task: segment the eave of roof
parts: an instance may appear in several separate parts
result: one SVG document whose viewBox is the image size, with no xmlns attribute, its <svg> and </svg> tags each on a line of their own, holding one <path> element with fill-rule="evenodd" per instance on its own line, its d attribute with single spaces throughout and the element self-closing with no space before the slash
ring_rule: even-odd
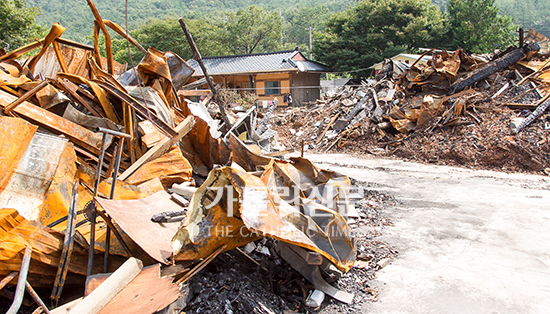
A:
<svg viewBox="0 0 550 314">
<path fill-rule="evenodd" d="M 332 72 L 332 69 L 315 61 L 308 60 L 302 55 L 305 60 L 292 60 L 297 55 L 302 53 L 298 50 L 283 51 L 254 54 L 213 57 L 206 57 L 202 59 L 208 71 L 208 75 L 241 75 L 265 73 L 285 73 L 303 70 L 303 72 Z M 196 72 L 192 75 L 196 77 L 204 75 L 197 61 L 193 59 L 186 61 Z"/>
</svg>

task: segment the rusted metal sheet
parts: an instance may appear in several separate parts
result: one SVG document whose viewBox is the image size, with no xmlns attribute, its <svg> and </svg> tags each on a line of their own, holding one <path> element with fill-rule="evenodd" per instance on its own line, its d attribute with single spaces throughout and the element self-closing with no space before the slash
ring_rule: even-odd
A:
<svg viewBox="0 0 550 314">
<path fill-rule="evenodd" d="M 219 138 L 212 138 L 210 127 L 207 122 L 198 116 L 194 116 L 196 121 L 194 126 L 190 133 L 185 137 L 183 139 L 181 143 L 184 156 L 191 164 L 193 167 L 195 172 L 200 171 L 200 174 L 205 176 L 208 175 L 208 171 L 216 164 L 227 164 L 230 158 L 231 151 L 227 144 Z M 185 101 L 182 101 L 182 108 L 184 116 L 193 116 Z"/>
<path fill-rule="evenodd" d="M 230 138 L 231 156 L 232 160 L 238 164 L 242 167 L 247 171 L 252 172 L 256 171 L 258 166 L 265 166 L 269 164 L 272 158 L 266 157 L 262 155 L 255 153 L 233 134 L 230 134 Z"/>
<path fill-rule="evenodd" d="M 163 191 L 142 199 L 132 200 L 111 200 L 100 198 L 96 198 L 98 202 L 101 206 L 134 241 L 148 254 L 157 261 L 167 264 L 172 251 L 171 239 L 178 229 L 180 222 L 168 222 L 160 224 L 151 221 L 152 216 L 161 212 L 182 210 L 181 206 L 171 200 L 170 195 Z"/>
<path fill-rule="evenodd" d="M 99 154 L 99 149 L 101 145 L 101 137 L 98 135 L 74 123 L 60 117 L 48 111 L 27 102 L 24 102 L 12 111 L 31 121 L 48 128 L 54 132 L 59 134 L 63 134 L 75 143 L 95 154 Z M 0 91 L 0 107 L 2 110 L 10 103 L 11 103 L 18 98 L 3 91 Z"/>
<path fill-rule="evenodd" d="M 173 146 L 168 152 L 158 158 L 150 161 L 141 167 L 129 177 L 125 181 L 131 184 L 137 185 L 158 177 L 167 186 L 171 186 L 171 183 L 179 183 L 192 180 L 192 167 L 189 163 L 183 156 L 181 151 L 178 146 Z"/>
<path fill-rule="evenodd" d="M 0 211 L 0 276 L 4 276 L 13 271 L 18 271 L 21 264 L 22 254 L 28 244 L 32 247 L 32 259 L 27 280 L 34 287 L 51 287 L 55 279 L 55 270 L 60 261 L 64 238 L 64 234 L 48 228 L 46 228 L 37 222 L 30 222 L 22 217 L 15 209 L 8 209 L 2 208 Z M 67 284 L 83 283 L 84 278 L 76 274 L 85 274 L 86 270 L 87 257 L 85 248 L 79 240 L 75 239 L 73 252 L 69 266 L 69 275 L 67 278 Z"/>
<path fill-rule="evenodd" d="M 0 138 L 0 193 L 4 190 L 12 175 L 20 159 L 24 153 L 38 127 L 18 118 L 2 117 L 0 119 L 0 132 L 2 135 Z"/>
<path fill-rule="evenodd" d="M 337 212 L 324 206 L 313 198 L 308 198 L 298 195 L 296 207 L 284 200 L 277 188 L 272 167 L 268 167 L 261 179 L 251 174 L 232 167 L 224 167 L 211 171 L 207 179 L 192 197 L 187 217 L 172 240 L 175 260 L 184 260 L 204 258 L 223 245 L 227 245 L 226 250 L 234 248 L 255 240 L 260 236 L 267 236 L 311 250 L 324 256 L 344 271 L 348 271 L 353 266 L 355 254 L 345 219 Z M 295 178 L 303 191 L 307 187 L 316 188 L 316 180 L 326 179 L 326 174 L 321 173 L 313 174 L 306 174 L 300 179 Z M 307 166 L 302 163 L 299 167 L 307 170 Z M 324 183 L 331 185 L 330 180 Z"/>
<path fill-rule="evenodd" d="M 168 125 L 163 121 L 153 112 L 139 103 L 125 92 L 116 88 L 108 83 L 95 80 L 94 82 L 102 88 L 129 105 L 139 113 L 143 118 L 147 119 L 154 124 L 166 135 L 170 137 L 174 137 L 177 136 L 177 132 L 175 131 Z"/>
<path fill-rule="evenodd" d="M 117 123 L 121 120 L 116 113 L 112 105 L 108 99 L 106 91 L 95 81 L 91 81 L 79 76 L 74 75 L 65 73 L 58 73 L 57 77 L 63 79 L 67 79 L 72 82 L 76 84 L 83 84 L 89 86 L 93 91 L 95 95 L 99 100 L 101 106 L 107 117 L 114 122 Z"/>
<path fill-rule="evenodd" d="M 186 217 L 179 229 L 172 239 L 172 247 L 175 260 L 194 260 L 207 257 L 224 245 L 227 245 L 226 250 L 236 248 L 261 238 L 261 235 L 249 232 L 242 220 L 236 217 L 239 212 L 237 208 L 233 208 L 234 203 L 227 204 L 228 189 L 231 185 L 228 178 L 228 173 L 232 169 L 225 167 L 210 171 L 207 179 L 192 197 Z M 263 210 L 259 206 L 256 210 Z"/>
<path fill-rule="evenodd" d="M 11 75 L 10 74 L 0 70 L 0 85 L 3 85 L 15 88 L 20 86 L 30 81 L 30 79 L 25 76 L 15 77 Z"/>
<path fill-rule="evenodd" d="M 62 162 L 69 162 L 71 161 L 61 157 L 67 144 L 67 140 L 62 138 L 36 132 L 20 159 L 10 179 L 5 188 L 0 195 L 0 208 L 15 208 L 25 219 L 34 221 L 39 219 L 44 201 L 46 192 L 50 186 L 59 164 Z M 74 167 L 74 158 L 72 166 Z"/>
<path fill-rule="evenodd" d="M 46 53 L 47 49 L 52 43 L 55 39 L 59 38 L 66 28 L 62 26 L 57 22 L 53 24 L 51 29 L 47 36 L 45 37 L 44 41 L 43 46 L 37 55 L 33 56 L 29 62 L 28 63 L 28 67 L 32 74 L 33 71 L 34 73 L 34 68 L 36 64 L 45 53 Z"/>
<path fill-rule="evenodd" d="M 178 141 L 187 134 L 196 123 L 196 120 L 193 116 L 188 117 L 177 126 L 175 130 L 177 132 L 177 136 L 174 138 L 166 138 L 157 143 L 155 146 L 148 151 L 135 162 L 125 171 L 120 175 L 119 180 L 125 180 L 136 171 L 144 164 L 152 160 L 161 156 L 165 153 Z"/>
</svg>

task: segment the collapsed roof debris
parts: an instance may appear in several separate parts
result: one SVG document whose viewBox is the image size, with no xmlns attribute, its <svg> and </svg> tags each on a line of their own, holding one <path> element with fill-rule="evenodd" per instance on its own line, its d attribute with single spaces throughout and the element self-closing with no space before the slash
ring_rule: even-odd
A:
<svg viewBox="0 0 550 314">
<path fill-rule="evenodd" d="M 488 162 L 535 171 L 549 167 L 548 117 L 550 70 L 546 38 L 531 30 L 525 38 L 528 44 L 489 56 L 470 55 L 462 50 L 435 52 L 426 66 L 413 64 L 408 70 L 391 71 L 391 59 L 377 82 L 354 88 L 348 86 L 325 96 L 310 108 L 293 108 L 285 114 L 277 113 L 276 100 L 263 115 L 256 107 L 230 109 L 224 105 L 213 82 L 203 67 L 204 80 L 190 82 L 194 70 L 176 54 L 142 47 L 115 23 L 102 19 L 91 0 L 87 0 L 95 18 L 93 47 L 61 38 L 65 28 L 56 22 L 45 38 L 0 56 L 0 195 L 0 296 L 11 300 L 7 313 L 16 313 L 22 305 L 50 313 L 42 299 L 48 296 L 57 308 L 51 313 L 111 313 L 200 312 L 204 310 L 268 313 L 321 306 L 325 293 L 345 305 L 378 293 L 364 281 L 355 282 L 356 273 L 372 278 L 374 271 L 387 265 L 396 252 L 378 242 L 369 247 L 367 239 L 354 239 L 352 225 L 382 220 L 376 211 L 383 199 L 370 195 L 368 201 L 350 192 L 351 179 L 341 174 L 320 169 L 304 158 L 277 159 L 306 138 L 305 147 L 327 151 L 336 147 L 345 149 L 348 142 L 377 138 L 383 147 L 403 156 L 410 150 L 421 156 L 429 146 L 451 145 L 451 152 L 463 159 L 469 158 L 455 138 L 495 140 L 497 153 Z M 136 68 L 128 70 L 113 60 L 109 27 L 146 54 Z M 197 103 L 185 98 L 186 91 L 207 82 L 211 90 L 204 101 Z M 182 18 L 180 23 L 199 64 L 201 57 Z M 271 126 L 285 123 L 278 132 L 293 141 L 282 144 Z M 106 57 L 100 55 L 99 34 L 105 35 Z M 477 154 L 488 152 L 492 143 L 476 146 Z M 65 286 L 85 288 L 85 295 L 77 295 Z M 352 280 L 360 289 L 345 291 L 335 287 L 349 287 Z M 536 110 L 513 115 L 510 108 Z M 491 131 L 504 125 L 507 136 Z M 219 272 L 202 271 L 209 266 L 223 270 Z M 37 49 L 39 53 L 27 58 L 24 54 Z M 23 297 L 25 289 L 34 301 Z M 354 200 L 361 200 L 359 208 L 355 208 Z"/>
<path fill-rule="evenodd" d="M 430 50 L 426 54 L 433 53 L 426 65 L 412 64 L 406 72 L 393 71 L 392 77 L 378 75 L 379 80 L 354 87 L 346 85 L 334 92 L 330 91 L 314 104 L 301 108 L 295 108 L 276 114 L 273 118 L 281 143 L 299 150 L 312 150 L 320 152 L 338 151 L 402 157 L 416 160 L 512 171 L 550 172 L 550 144 L 549 140 L 550 118 L 546 110 L 549 105 L 550 71 L 547 44 L 549 39 L 530 29 L 522 47 L 512 47 L 506 51 L 485 55 L 468 54 L 460 49 L 453 52 Z"/>
<path fill-rule="evenodd" d="M 269 127 L 270 117 L 277 103 L 259 121 L 257 109 L 253 107 L 245 113 L 230 111 L 227 115 L 212 83 L 211 88 L 215 101 L 191 102 L 178 92 L 196 84 L 188 81 L 194 71 L 178 55 L 150 48 L 146 50 L 114 23 L 102 18 L 92 2 L 87 1 L 95 17 L 93 47 L 61 38 L 65 28 L 56 23 L 45 38 L 0 56 L 0 203 L 0 257 L 1 295 L 13 300 L 8 313 L 16 313 L 22 304 L 33 307 L 23 296 L 25 286 L 43 312 L 50 312 L 40 297 L 49 297 L 55 306 L 64 304 L 51 312 L 122 313 L 148 313 L 184 307 L 190 297 L 188 287 L 200 270 L 219 256 L 237 253 L 258 264 L 246 247 L 263 245 L 262 254 L 278 256 L 277 265 L 282 265 L 282 258 L 293 264 L 284 250 L 291 249 L 309 266 L 298 269 L 317 291 L 349 304 L 354 295 L 329 285 L 321 274 L 350 271 L 355 263 L 355 249 L 347 218 L 358 216 L 348 198 L 350 179 L 343 175 L 319 169 L 305 158 L 285 160 L 273 158 L 287 153 L 277 141 L 276 132 Z M 113 60 L 108 26 L 146 54 L 138 66 L 130 70 Z M 76 297 L 73 290 L 63 288 L 86 286 L 85 297 L 63 304 Z M 99 55 L 99 31 L 105 36 L 107 57 Z M 222 112 L 224 122 L 211 118 L 212 111 Z M 23 56 L 36 48 L 38 53 L 28 58 Z M 32 293 L 32 286 L 50 295 Z M 304 295 L 300 304 L 306 304 Z"/>
</svg>

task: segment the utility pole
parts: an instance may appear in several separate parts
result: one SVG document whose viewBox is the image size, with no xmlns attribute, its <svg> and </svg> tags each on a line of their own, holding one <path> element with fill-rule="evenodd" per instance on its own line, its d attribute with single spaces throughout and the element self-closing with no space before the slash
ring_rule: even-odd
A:
<svg viewBox="0 0 550 314">
<path fill-rule="evenodd" d="M 310 26 L 309 28 L 306 28 L 306 30 L 309 30 L 309 59 L 312 59 L 312 29 L 314 29 Z"/>
</svg>

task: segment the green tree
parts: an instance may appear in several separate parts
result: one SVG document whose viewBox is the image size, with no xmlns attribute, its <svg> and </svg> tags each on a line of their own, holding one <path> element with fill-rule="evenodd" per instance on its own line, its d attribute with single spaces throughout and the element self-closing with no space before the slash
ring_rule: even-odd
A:
<svg viewBox="0 0 550 314">
<path fill-rule="evenodd" d="M 281 42 L 284 29 L 283 19 L 277 12 L 268 12 L 264 9 L 253 5 L 245 9 L 238 10 L 237 12 L 228 12 L 224 20 L 218 22 L 220 26 L 216 36 L 218 43 L 224 46 L 228 49 L 229 54 L 247 54 L 265 52 L 280 50 L 283 46 Z"/>
<path fill-rule="evenodd" d="M 518 26 L 522 27 L 526 30 L 531 28 L 539 32 L 547 37 L 550 37 L 550 1 L 530 0 L 517 1 L 515 0 L 500 0 L 496 3 L 500 10 L 508 16 L 514 17 L 514 22 L 518 24 Z"/>
<path fill-rule="evenodd" d="M 437 6 L 431 4 L 429 0 L 364 0 L 346 11 L 334 14 L 327 23 L 325 33 L 315 32 L 314 52 L 317 60 L 333 67 L 338 71 L 345 71 L 365 69 L 375 63 L 401 52 L 410 51 L 414 48 L 425 47 L 440 42 L 441 36 L 444 32 L 444 25 L 442 13 Z M 362 71 L 356 75 L 360 76 L 368 75 L 368 71 Z"/>
<path fill-rule="evenodd" d="M 43 30 L 39 25 L 35 23 L 35 17 L 40 14 L 40 9 L 38 8 L 27 6 L 25 0 L 0 0 L 0 47 L 5 47 L 9 50 L 19 47 L 40 36 L 40 35 Z"/>
<path fill-rule="evenodd" d="M 449 0 L 446 6 L 447 12 L 447 20 L 449 24 L 448 38 L 450 39 L 450 48 L 455 48 L 460 47 L 476 53 L 485 53 L 490 52 L 497 48 L 506 48 L 513 43 L 515 28 L 512 18 L 499 15 L 499 10 L 495 5 L 495 0 Z"/>
</svg>

